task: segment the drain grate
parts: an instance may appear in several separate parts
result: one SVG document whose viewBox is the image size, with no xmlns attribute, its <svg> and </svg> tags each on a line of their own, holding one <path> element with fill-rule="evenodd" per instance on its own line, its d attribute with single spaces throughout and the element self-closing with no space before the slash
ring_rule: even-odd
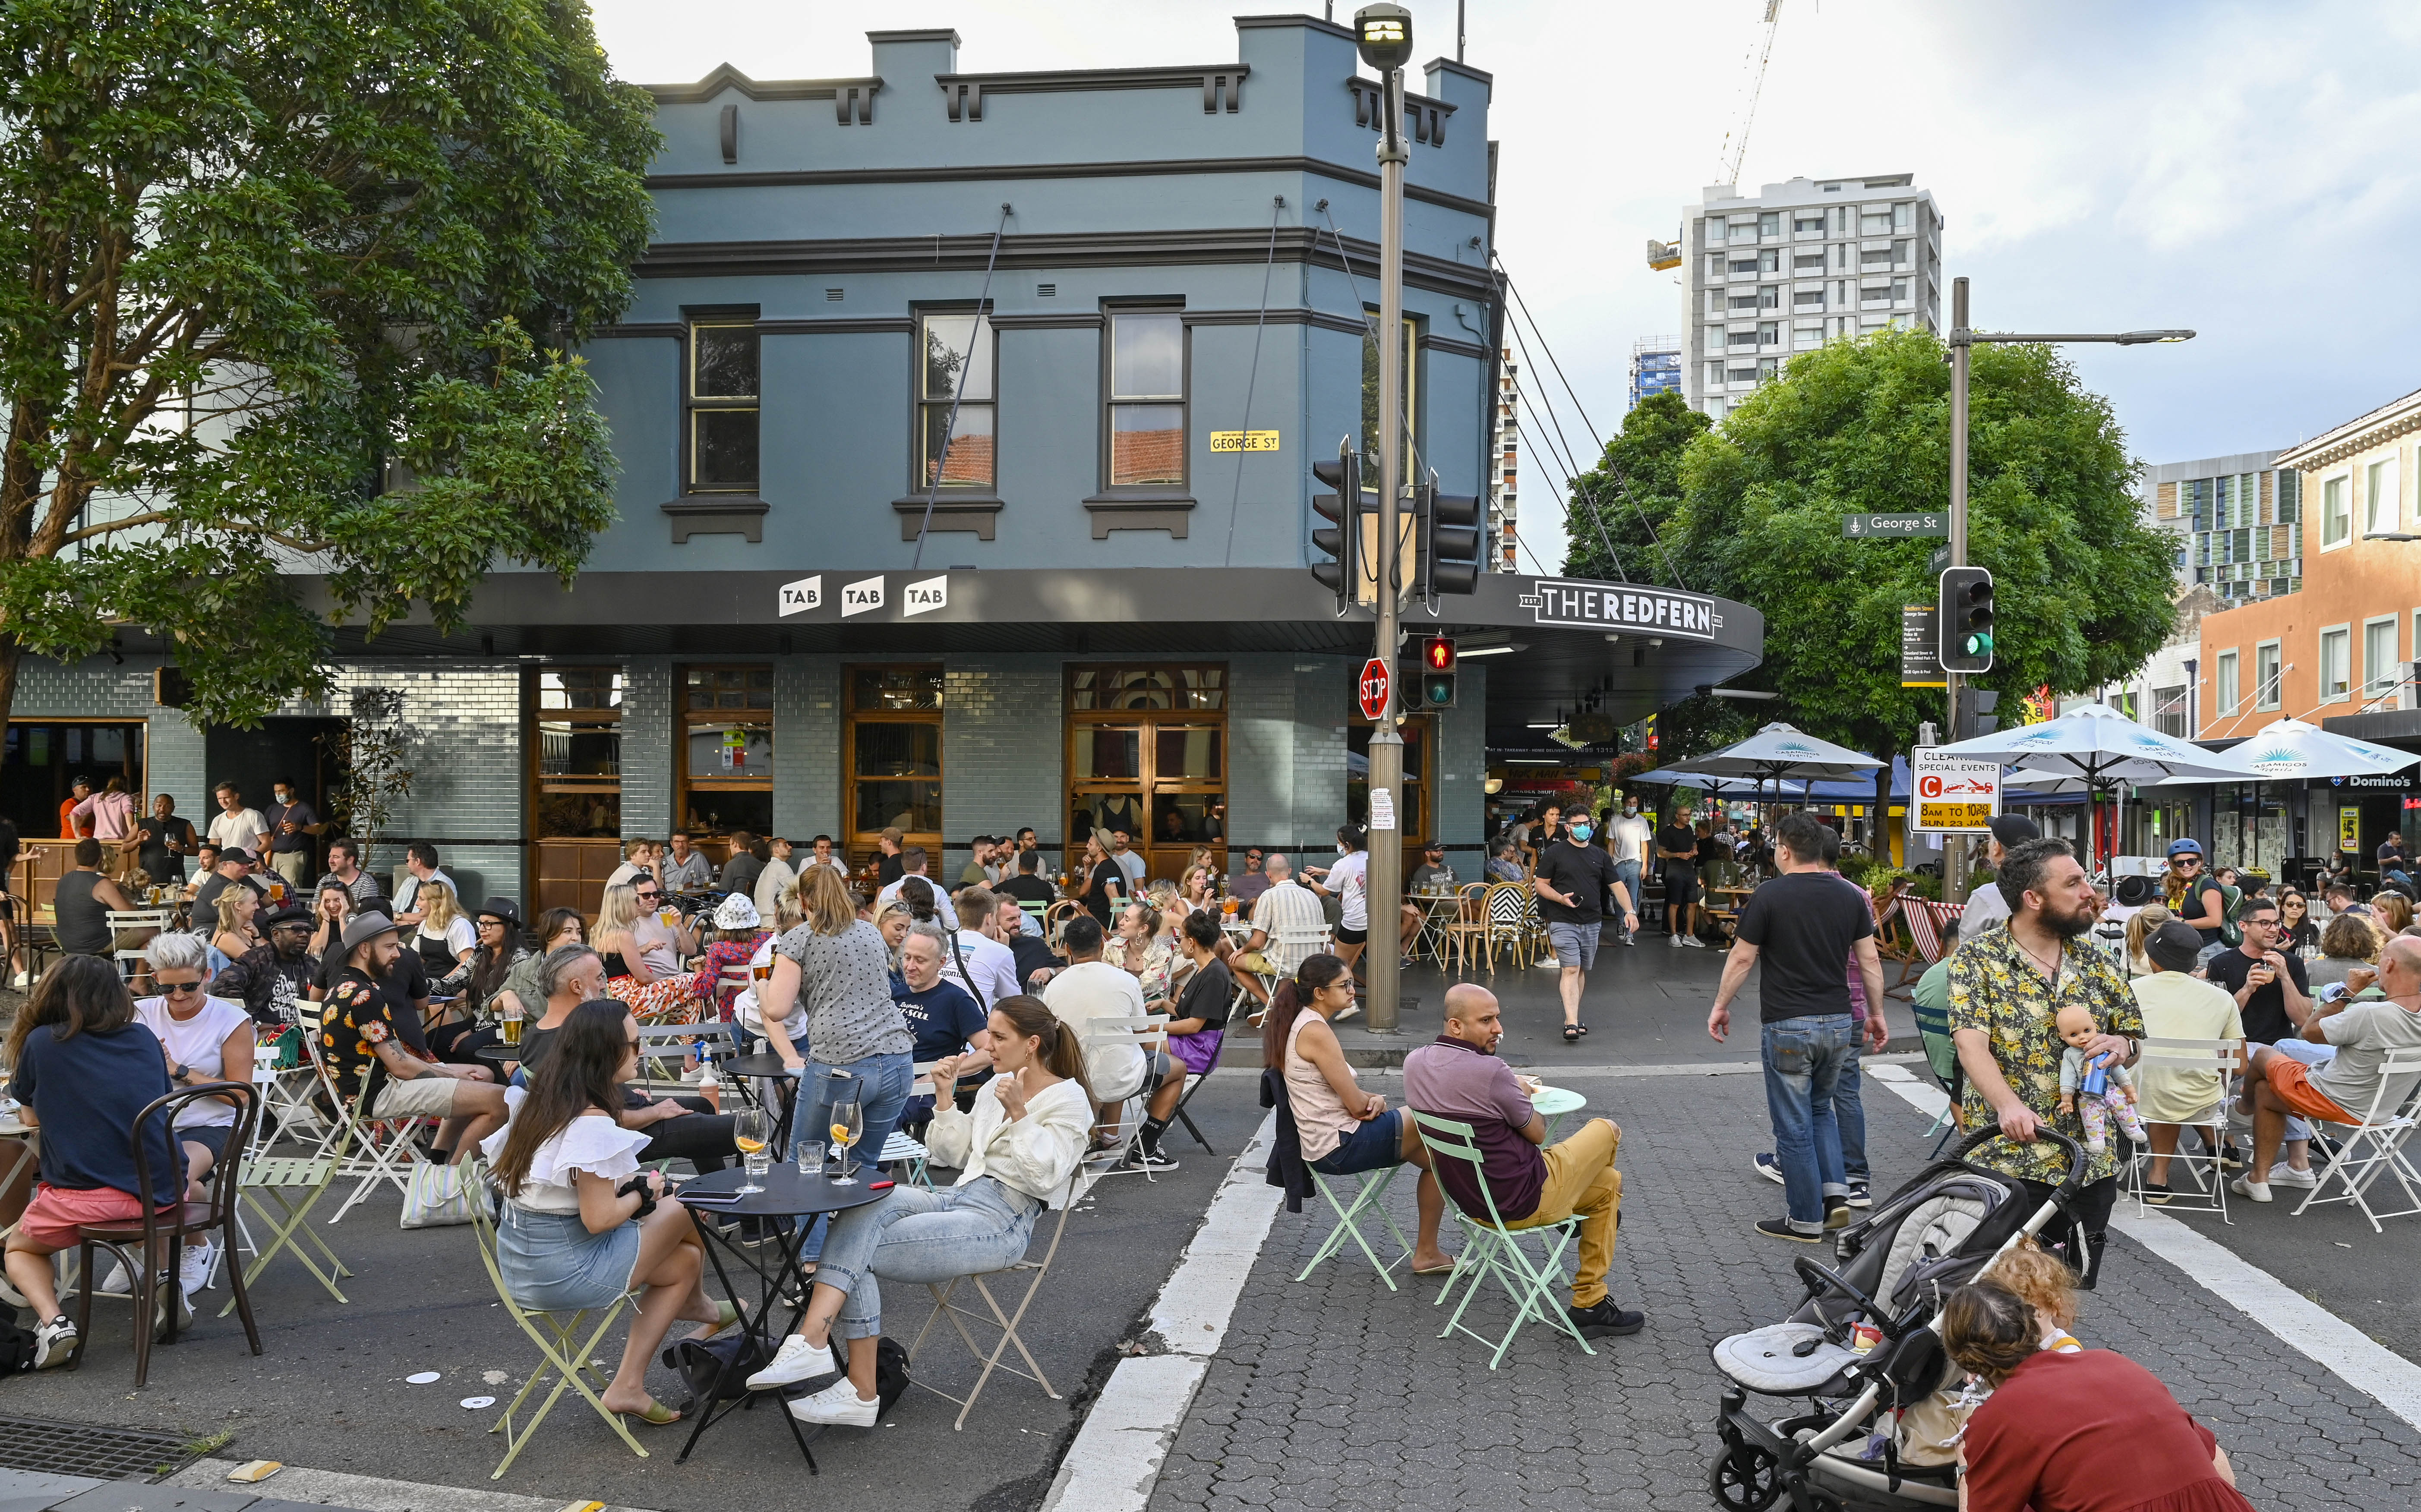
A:
<svg viewBox="0 0 2421 1512">
<path fill-rule="evenodd" d="M 16 1417 L 0 1417 L 0 1468 L 118 1480 L 147 1480 L 172 1473 L 200 1457 L 205 1448 L 175 1435 Z"/>
</svg>

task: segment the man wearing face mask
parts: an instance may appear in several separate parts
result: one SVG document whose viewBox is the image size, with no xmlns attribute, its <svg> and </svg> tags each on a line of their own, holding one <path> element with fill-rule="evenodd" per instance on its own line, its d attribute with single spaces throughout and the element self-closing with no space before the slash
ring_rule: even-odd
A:
<svg viewBox="0 0 2421 1512">
<path fill-rule="evenodd" d="M 1653 836 L 1653 829 L 1641 814 L 1638 797 L 1626 796 L 1622 814 L 1611 826 L 1610 840 L 1616 873 L 1635 907 L 1645 861 Z M 1625 927 L 1617 936 L 1624 946 L 1635 945 L 1634 930 Z"/>
<path fill-rule="evenodd" d="M 1587 970 L 1593 966 L 1609 893 L 1613 894 L 1624 929 L 1637 928 L 1632 893 L 1617 872 L 1615 863 L 1605 850 L 1590 844 L 1594 830 L 1585 813 L 1576 817 L 1561 835 L 1542 850 L 1533 881 L 1557 958 L 1566 1044 L 1575 1043 L 1587 1031 L 1578 1015 Z"/>
</svg>

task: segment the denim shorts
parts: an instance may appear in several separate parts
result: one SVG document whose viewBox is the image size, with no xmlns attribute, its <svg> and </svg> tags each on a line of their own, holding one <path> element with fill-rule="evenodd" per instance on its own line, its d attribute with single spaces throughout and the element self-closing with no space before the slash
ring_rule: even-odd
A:
<svg viewBox="0 0 2421 1512">
<path fill-rule="evenodd" d="M 591 1233 L 579 1214 L 538 1211 L 508 1202 L 496 1231 L 496 1260 L 509 1294 L 526 1310 L 567 1313 L 607 1306 L 628 1290 L 641 1246 L 640 1224 L 630 1221 L 603 1233 Z"/>
<path fill-rule="evenodd" d="M 1338 1146 L 1324 1157 L 1309 1162 L 1312 1168 L 1326 1176 L 1347 1176 L 1402 1163 L 1401 1144 L 1402 1109 L 1393 1107 L 1344 1135 Z"/>
</svg>

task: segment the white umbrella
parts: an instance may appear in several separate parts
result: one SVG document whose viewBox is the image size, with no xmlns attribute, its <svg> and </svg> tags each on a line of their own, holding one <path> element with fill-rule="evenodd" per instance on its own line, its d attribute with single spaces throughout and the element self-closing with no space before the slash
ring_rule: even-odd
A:
<svg viewBox="0 0 2421 1512">
<path fill-rule="evenodd" d="M 1883 768 L 1884 762 L 1804 733 L 1785 722 L 1767 725 L 1747 739 L 1688 761 L 1681 771 L 1710 777 L 1755 778 L 1760 803 L 1768 781 L 1773 783 L 1779 799 L 1785 778 L 1844 779 Z"/>
<path fill-rule="evenodd" d="M 2403 770 L 2421 758 L 2415 755 L 2333 733 L 2300 720 L 2282 717 L 2228 751 L 2255 770 L 2257 813 L 2260 799 L 2259 783 L 2270 780 L 2292 782 L 2312 778 L 2384 774 Z M 2218 779 L 2184 776 L 2168 779 L 2168 784 L 2183 785 Z M 2257 865 L 2259 827 L 2256 821 L 2253 865 Z"/>
</svg>

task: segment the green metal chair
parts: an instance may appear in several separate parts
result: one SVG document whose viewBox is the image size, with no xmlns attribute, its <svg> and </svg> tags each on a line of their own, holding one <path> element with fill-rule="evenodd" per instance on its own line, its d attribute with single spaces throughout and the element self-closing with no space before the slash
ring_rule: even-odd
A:
<svg viewBox="0 0 2421 1512">
<path fill-rule="evenodd" d="M 1394 1265 L 1408 1262 L 1413 1251 L 1385 1204 L 1386 1193 L 1402 1165 L 1389 1165 L 1346 1177 L 1329 1178 L 1306 1163 L 1305 1168 L 1317 1189 L 1337 1217 L 1337 1223 L 1314 1256 L 1296 1279 L 1305 1281 L 1318 1266 L 1340 1252 L 1348 1237 L 1360 1248 L 1391 1291 L 1398 1289 L 1389 1273 Z M 1357 1219 L 1371 1209 L 1379 1215 L 1402 1252 L 1395 1261 L 1382 1264 L 1359 1228 Z M 1336 1184 L 1349 1180 L 1357 1187 L 1351 1204 L 1339 1202 Z"/>
<path fill-rule="evenodd" d="M 1409 1110 L 1420 1128 L 1423 1143 L 1435 1157 L 1468 1161 L 1489 1213 L 1485 1222 L 1450 1204 L 1468 1239 L 1455 1272 L 1432 1305 L 1443 1305 L 1460 1285 L 1463 1294 L 1440 1338 L 1460 1332 L 1494 1348 L 1489 1368 L 1497 1369 L 1523 1324 L 1535 1320 L 1550 1323 L 1571 1336 L 1587 1354 L 1597 1353 L 1552 1295 L 1563 1279 L 1562 1257 L 1577 1235 L 1582 1219 L 1577 1213 L 1560 1221 L 1520 1229 L 1508 1227 L 1498 1210 L 1473 1127 Z M 1515 1305 L 1513 1321 L 1501 1339 L 1492 1339 L 1461 1322 L 1466 1311 L 1491 1276 L 1502 1286 Z M 1519 1242 L 1526 1235 L 1547 1241 L 1542 1255 L 1535 1263 Z"/>
<path fill-rule="evenodd" d="M 240 1214 L 237 1222 L 255 1253 L 249 1262 L 241 1262 L 248 1288 L 279 1253 L 288 1251 L 339 1303 L 350 1303 L 335 1279 L 353 1275 L 308 1221 L 311 1210 L 333 1185 L 348 1155 L 351 1126 L 338 1130 L 334 1146 L 301 1156 L 273 1156 L 264 1152 L 274 1141 L 266 1133 L 256 1133 L 255 1149 L 246 1154 L 239 1177 L 238 1203 L 264 1224 L 270 1237 L 265 1244 L 253 1239 Z M 265 1059 L 255 1063 L 254 1080 L 266 1102 L 281 1073 Z M 304 1247 L 306 1241 L 328 1264 L 325 1272 Z M 218 1316 L 223 1317 L 236 1305 L 231 1296 Z M 226 1264 L 241 1263 L 229 1255 Z"/>
<path fill-rule="evenodd" d="M 633 1299 L 627 1293 L 606 1307 L 562 1314 L 526 1308 L 511 1295 L 495 1259 L 495 1223 L 483 1203 L 471 1203 L 474 1226 L 483 1265 L 503 1308 L 539 1349 L 542 1361 L 489 1431 L 507 1433 L 508 1452 L 490 1478 L 502 1478 L 568 1388 L 575 1390 L 639 1457 L 649 1457 L 619 1416 L 603 1407 L 600 1395 L 609 1379 L 594 1364 L 601 1343 Z M 514 1429 L 511 1420 L 551 1371 L 557 1377 L 554 1387 L 524 1425 Z M 484 1161 L 474 1166 L 481 1181 L 487 1179 Z M 593 1318 L 594 1327 L 581 1333 Z"/>
</svg>

